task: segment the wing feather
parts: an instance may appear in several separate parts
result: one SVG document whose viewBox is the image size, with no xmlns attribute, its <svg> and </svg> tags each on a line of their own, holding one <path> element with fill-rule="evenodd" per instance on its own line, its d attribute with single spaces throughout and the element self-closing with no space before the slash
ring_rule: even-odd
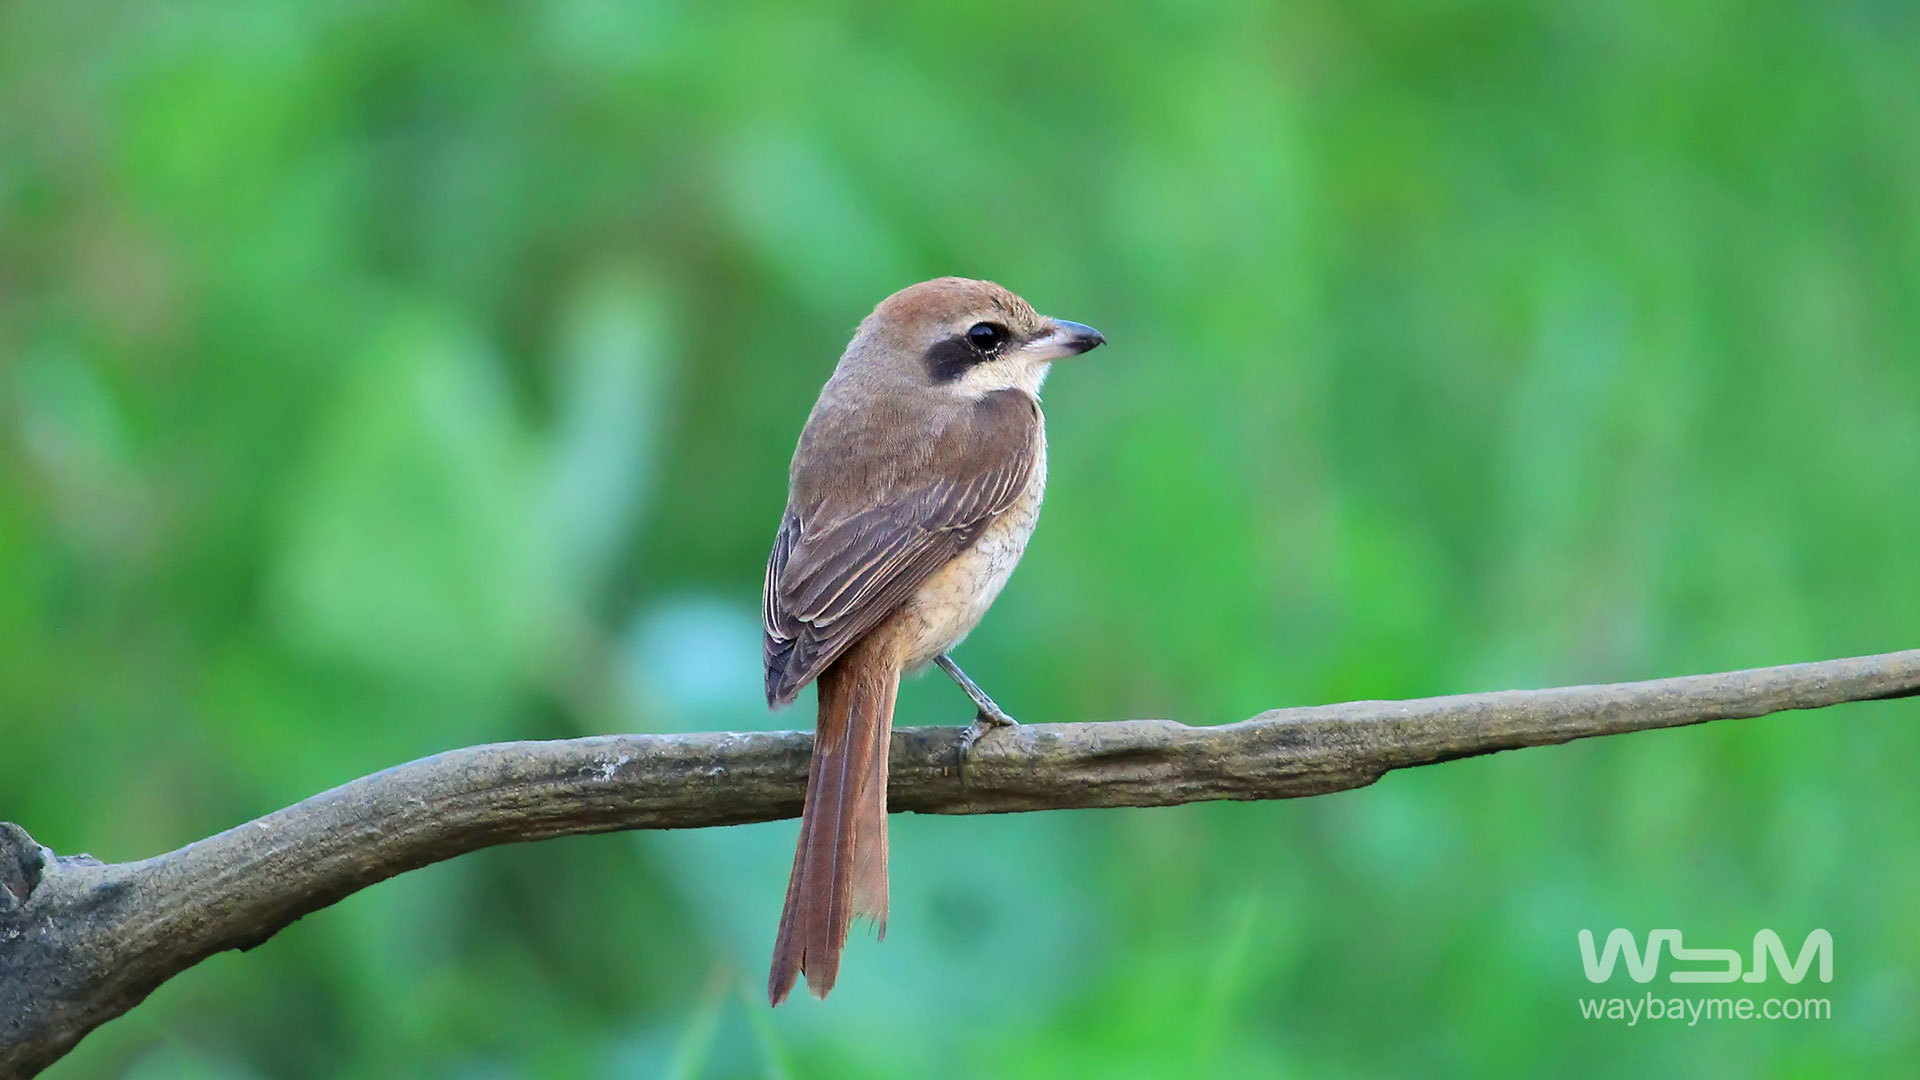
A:
<svg viewBox="0 0 1920 1080">
<path fill-rule="evenodd" d="M 934 444 L 918 454 L 899 453 L 867 474 L 880 481 L 855 494 L 869 505 L 837 505 L 830 496 L 817 504 L 791 498 L 770 553 L 763 592 L 764 654 L 769 703 L 785 704 L 863 635 L 899 608 L 921 584 L 962 551 L 1024 491 L 1033 474 L 1040 418 L 1037 403 L 1023 392 L 1002 391 L 990 394 L 924 437 Z M 818 485 L 832 493 L 859 485 Z M 796 492 L 810 479 L 796 471 Z"/>
</svg>

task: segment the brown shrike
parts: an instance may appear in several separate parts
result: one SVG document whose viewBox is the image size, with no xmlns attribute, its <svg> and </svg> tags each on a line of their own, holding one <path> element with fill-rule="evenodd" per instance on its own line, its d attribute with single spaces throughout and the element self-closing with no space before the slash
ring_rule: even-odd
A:
<svg viewBox="0 0 1920 1080">
<path fill-rule="evenodd" d="M 818 720 L 801 828 L 772 963 L 768 994 L 777 1006 L 802 973 L 819 998 L 832 989 L 852 918 L 870 916 L 884 937 L 887 903 L 887 751 L 900 676 L 937 662 L 967 693 L 980 710 L 966 744 L 991 727 L 1014 723 L 947 655 L 979 621 L 1019 561 L 1038 518 L 1046 479 L 1046 440 L 1038 392 L 1052 361 L 1101 346 L 1105 338 L 1088 326 L 1038 315 L 1022 298 L 991 282 L 945 277 L 906 288 L 882 301 L 860 326 L 805 423 L 791 464 L 788 503 L 770 554 L 764 588 L 764 672 L 770 705 L 788 704 L 808 682 L 818 679 Z"/>
</svg>

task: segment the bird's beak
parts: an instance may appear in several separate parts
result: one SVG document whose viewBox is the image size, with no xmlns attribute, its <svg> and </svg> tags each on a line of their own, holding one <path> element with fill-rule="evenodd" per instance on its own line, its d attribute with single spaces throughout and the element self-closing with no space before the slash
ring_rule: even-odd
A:
<svg viewBox="0 0 1920 1080">
<path fill-rule="evenodd" d="M 1050 360 L 1082 354 L 1102 345 L 1106 339 L 1099 331 L 1090 326 L 1072 321 L 1054 319 L 1052 323 L 1054 328 L 1046 335 L 1034 340 L 1028 347 L 1039 354 L 1040 358 Z"/>
</svg>

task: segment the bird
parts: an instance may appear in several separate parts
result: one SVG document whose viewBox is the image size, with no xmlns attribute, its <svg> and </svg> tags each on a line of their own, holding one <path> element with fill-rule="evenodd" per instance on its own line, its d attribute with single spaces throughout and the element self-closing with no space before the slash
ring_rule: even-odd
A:
<svg viewBox="0 0 1920 1080">
<path fill-rule="evenodd" d="M 769 1000 L 778 1007 L 803 974 L 813 995 L 824 999 L 835 984 L 851 921 L 869 917 L 884 940 L 887 914 L 887 752 L 900 677 L 936 664 L 959 685 L 978 710 L 961 743 L 962 754 L 987 732 L 1016 723 L 949 655 L 980 621 L 1020 559 L 1037 522 L 1046 485 L 1047 445 L 1039 392 L 1053 362 L 1100 347 L 1106 338 L 1088 325 L 1038 314 L 1023 298 L 994 282 L 944 276 L 901 289 L 880 302 L 859 325 L 803 426 L 790 466 L 788 498 L 767 563 L 763 594 L 765 688 L 770 708 L 790 704 L 808 683 L 817 681 L 818 713 L 802 819 L 769 975 Z"/>
</svg>

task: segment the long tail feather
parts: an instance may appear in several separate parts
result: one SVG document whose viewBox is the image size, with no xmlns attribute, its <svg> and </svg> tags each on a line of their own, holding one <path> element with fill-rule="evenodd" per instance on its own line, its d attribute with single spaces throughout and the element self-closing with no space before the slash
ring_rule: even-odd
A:
<svg viewBox="0 0 1920 1080">
<path fill-rule="evenodd" d="M 872 917 L 884 938 L 887 907 L 887 837 L 886 808 L 887 750 L 900 671 L 892 658 L 857 646 L 819 676 L 819 715 L 801 828 L 775 948 L 769 982 L 769 999 L 777 1006 L 803 974 L 812 993 L 823 999 L 833 986 L 851 923 L 855 915 Z"/>
</svg>

